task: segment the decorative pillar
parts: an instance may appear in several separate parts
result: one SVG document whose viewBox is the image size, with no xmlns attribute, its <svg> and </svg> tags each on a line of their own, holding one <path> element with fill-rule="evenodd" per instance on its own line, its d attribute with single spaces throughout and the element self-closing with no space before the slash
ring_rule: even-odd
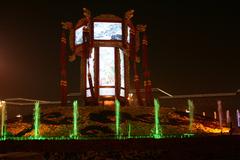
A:
<svg viewBox="0 0 240 160">
<path fill-rule="evenodd" d="M 138 53 L 140 44 L 139 43 L 139 31 L 137 27 L 136 31 L 135 36 L 132 40 L 134 41 L 132 41 L 133 53 L 133 59 L 134 57 L 133 61 L 134 77 L 134 84 L 136 92 L 137 100 L 138 100 L 138 104 L 141 106 L 143 106 L 143 103 L 140 91 L 140 82 L 139 75 L 137 69 L 137 63 L 141 62 L 140 61 L 140 60 L 137 54 Z M 131 32 L 132 34 L 135 32 Z"/>
<path fill-rule="evenodd" d="M 135 38 L 135 32 L 133 31 L 133 26 L 131 20 L 134 15 L 134 10 L 127 10 L 129 11 L 125 12 L 125 15 L 123 23 L 124 25 L 124 31 L 123 38 L 124 36 L 123 43 L 124 53 L 125 71 L 125 90 L 126 104 L 128 105 L 129 103 L 127 99 L 129 94 L 130 86 L 130 60 L 134 60 L 133 56 L 134 46 L 132 44 Z M 130 43 L 128 46 L 127 37 L 130 36 Z M 131 25 L 132 27 L 130 30 L 130 33 L 128 33 L 128 24 L 130 28 Z M 129 34 L 131 35 L 128 35 Z"/>
<path fill-rule="evenodd" d="M 142 58 L 143 56 L 142 61 L 144 76 L 144 81 L 145 97 L 145 104 L 146 106 L 150 106 L 153 105 L 152 87 L 152 83 L 150 79 L 150 73 L 148 65 L 148 42 L 147 38 L 146 31 L 143 32 L 142 49 L 142 53 L 143 51 Z"/>
<path fill-rule="evenodd" d="M 129 104 L 127 99 L 129 94 L 130 82 L 130 66 L 129 62 L 130 63 L 129 59 L 130 59 L 129 49 L 128 49 L 124 52 L 126 52 L 124 56 L 125 62 L 125 92 L 126 102 L 127 106 Z"/>
<path fill-rule="evenodd" d="M 61 78 L 60 82 L 61 96 L 61 105 L 64 106 L 67 104 L 67 71 L 66 62 L 67 64 L 66 55 L 67 57 L 66 48 L 66 36 L 63 30 L 61 36 L 60 53 L 60 66 L 61 64 L 60 70 L 61 70 L 60 74 Z"/>
<path fill-rule="evenodd" d="M 120 97 L 120 93 L 121 83 L 120 77 L 121 79 L 120 74 L 120 57 L 119 48 L 115 47 L 114 50 L 114 58 L 115 62 L 114 60 L 115 66 L 115 96 L 119 101 Z"/>
</svg>

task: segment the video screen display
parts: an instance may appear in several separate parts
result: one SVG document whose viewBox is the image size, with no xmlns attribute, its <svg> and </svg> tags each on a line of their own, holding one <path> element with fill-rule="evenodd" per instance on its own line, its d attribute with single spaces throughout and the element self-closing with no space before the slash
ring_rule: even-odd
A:
<svg viewBox="0 0 240 160">
<path fill-rule="evenodd" d="M 114 47 L 100 47 L 99 50 L 99 84 L 101 86 L 114 86 L 115 84 L 115 64 Z"/>
<path fill-rule="evenodd" d="M 122 23 L 103 22 L 94 22 L 94 39 L 97 40 L 122 40 Z"/>
<path fill-rule="evenodd" d="M 83 43 L 83 28 L 84 26 L 81 27 L 75 30 L 75 45 L 78 45 Z"/>
</svg>

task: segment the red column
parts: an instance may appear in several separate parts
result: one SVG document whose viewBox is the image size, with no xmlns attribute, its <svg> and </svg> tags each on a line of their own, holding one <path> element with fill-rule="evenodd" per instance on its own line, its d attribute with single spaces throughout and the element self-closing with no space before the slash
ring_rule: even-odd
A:
<svg viewBox="0 0 240 160">
<path fill-rule="evenodd" d="M 61 78 L 60 82 L 61 96 L 61 105 L 64 106 L 67 104 L 67 72 L 66 65 L 67 61 L 66 59 L 67 55 L 66 48 L 66 37 L 64 32 L 63 30 L 61 35 L 60 52 L 60 70 L 61 70 L 60 74 Z"/>
<path fill-rule="evenodd" d="M 131 30 L 131 49 L 133 61 L 134 77 L 134 86 L 136 91 L 137 101 L 138 99 L 138 104 L 141 106 L 143 106 L 143 102 L 141 97 L 140 88 L 140 81 L 137 69 L 137 62 L 138 60 L 137 53 L 139 49 L 139 34 L 138 30 L 137 33 L 133 33 L 135 32 Z"/>
<path fill-rule="evenodd" d="M 143 51 L 142 58 L 143 63 L 142 61 L 144 76 L 144 82 L 145 96 L 145 100 L 146 106 L 149 106 L 153 104 L 152 87 L 152 83 L 150 79 L 150 72 L 148 66 L 148 51 L 147 46 L 148 48 L 148 42 L 146 32 L 143 33 L 142 48 L 142 53 Z"/>
</svg>

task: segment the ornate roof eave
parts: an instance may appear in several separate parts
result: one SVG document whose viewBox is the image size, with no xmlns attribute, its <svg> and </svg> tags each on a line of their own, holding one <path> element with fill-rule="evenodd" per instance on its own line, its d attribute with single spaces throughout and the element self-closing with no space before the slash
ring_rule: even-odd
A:
<svg viewBox="0 0 240 160">
<path fill-rule="evenodd" d="M 87 19 L 85 18 L 81 18 L 77 23 L 75 26 L 75 29 L 79 28 L 79 27 L 87 24 Z"/>
<path fill-rule="evenodd" d="M 81 18 L 77 23 L 75 26 L 75 30 L 76 29 L 81 26 L 86 25 L 91 21 L 91 14 L 90 10 L 86 9 L 88 8 L 83 8 L 83 12 L 84 18 Z"/>
<path fill-rule="evenodd" d="M 125 22 L 130 28 L 135 29 L 135 27 L 132 22 L 132 19 L 134 15 L 134 10 L 132 9 L 125 12 L 125 17 L 124 18 Z"/>
</svg>

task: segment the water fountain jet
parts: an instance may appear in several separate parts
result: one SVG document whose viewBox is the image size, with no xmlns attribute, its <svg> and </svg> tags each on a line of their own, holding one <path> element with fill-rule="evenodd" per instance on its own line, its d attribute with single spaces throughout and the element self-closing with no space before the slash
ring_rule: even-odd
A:
<svg viewBox="0 0 240 160">
<path fill-rule="evenodd" d="M 189 114 L 189 131 L 192 132 L 192 128 L 194 119 L 194 105 L 192 100 L 188 100 Z"/>
<path fill-rule="evenodd" d="M 7 134 L 6 129 L 6 119 L 7 115 L 6 102 L 4 101 L 0 101 L 0 108 L 1 120 L 0 137 L 4 137 L 5 139 L 6 136 L 6 132 Z"/>
<path fill-rule="evenodd" d="M 72 133 L 73 131 L 72 136 L 73 138 L 77 138 L 79 133 L 78 128 L 78 122 L 79 116 L 78 107 L 78 103 L 79 102 L 75 101 L 73 103 L 73 129 Z"/>
<path fill-rule="evenodd" d="M 161 125 L 160 127 L 159 115 L 160 107 L 158 99 L 155 98 L 154 101 L 154 108 L 155 120 L 155 124 L 153 137 L 156 138 L 161 138 L 163 137 L 162 130 Z"/>
<path fill-rule="evenodd" d="M 120 103 L 116 98 L 115 103 L 115 120 L 116 118 L 115 125 L 115 136 L 118 138 L 122 137 L 121 136 L 120 131 L 121 133 L 120 122 Z"/>
<path fill-rule="evenodd" d="M 34 116 L 34 138 L 39 138 L 39 137 L 40 133 L 39 135 L 40 121 L 40 108 L 39 101 L 37 101 L 36 103 L 35 101 Z"/>
</svg>

